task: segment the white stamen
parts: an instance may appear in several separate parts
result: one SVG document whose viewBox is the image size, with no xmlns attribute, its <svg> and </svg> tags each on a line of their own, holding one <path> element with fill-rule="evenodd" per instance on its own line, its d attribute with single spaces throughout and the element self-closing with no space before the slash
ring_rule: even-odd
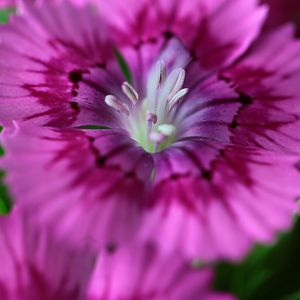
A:
<svg viewBox="0 0 300 300">
<path fill-rule="evenodd" d="M 148 108 L 152 111 L 156 112 L 157 106 L 157 96 L 160 84 L 161 78 L 161 71 L 162 67 L 161 66 L 161 62 L 158 62 L 150 72 L 147 83 L 147 92 Z"/>
<path fill-rule="evenodd" d="M 133 104 L 137 104 L 136 103 L 138 100 L 138 95 L 137 91 L 127 82 L 124 82 L 122 85 L 122 89 L 124 94 L 128 97 Z"/>
<path fill-rule="evenodd" d="M 176 76 L 175 79 L 174 85 L 172 87 L 169 94 L 169 99 L 171 99 L 176 95 L 179 90 L 181 90 L 185 79 L 185 70 L 180 68 L 179 68 L 174 71 L 175 72 L 176 72 L 174 76 Z"/>
<path fill-rule="evenodd" d="M 155 142 L 155 152 L 157 151 L 161 143 L 165 141 L 167 138 L 175 133 L 175 126 L 170 124 L 161 124 L 163 125 L 159 125 L 157 128 L 158 131 L 151 131 L 149 134 L 149 140 L 153 142 Z"/>
<path fill-rule="evenodd" d="M 169 102 L 169 111 L 171 111 L 173 107 L 175 107 L 184 96 L 188 93 L 189 89 L 187 88 L 183 89 L 182 89 L 177 92 Z"/>
<path fill-rule="evenodd" d="M 107 95 L 104 100 L 107 105 L 113 108 L 127 117 L 129 117 L 129 108 L 127 104 L 122 102 L 115 97 L 111 95 Z"/>
<path fill-rule="evenodd" d="M 157 132 L 152 131 L 154 132 L 152 132 L 149 134 L 149 138 L 150 140 L 159 144 L 164 140 L 165 140 L 166 136 L 161 133 Z"/>
<path fill-rule="evenodd" d="M 165 82 L 166 80 L 166 65 L 164 61 L 161 61 L 160 64 L 160 81 L 159 83 L 161 87 Z"/>
<path fill-rule="evenodd" d="M 151 122 L 152 124 L 156 124 L 158 119 L 156 114 L 148 111 L 147 110 L 146 117 L 147 122 Z"/>
<path fill-rule="evenodd" d="M 160 133 L 164 135 L 166 137 L 170 136 L 174 134 L 176 129 L 174 125 L 170 124 L 161 124 L 163 125 L 159 125 L 157 128 L 159 132 Z"/>
<path fill-rule="evenodd" d="M 155 153 L 163 149 L 176 140 L 177 131 L 175 127 L 177 115 L 171 110 L 179 108 L 177 106 L 185 95 L 189 92 L 189 89 L 183 87 L 186 75 L 185 70 L 181 68 L 174 67 L 172 72 L 168 72 L 167 67 L 164 61 L 158 61 L 148 74 L 147 85 L 147 89 L 143 99 L 138 103 L 140 96 L 135 88 L 129 83 L 125 81 L 121 87 L 124 94 L 131 102 L 130 104 L 124 97 L 118 98 L 112 95 L 108 95 L 104 98 L 106 104 L 117 111 L 124 116 L 128 117 L 128 120 L 122 120 L 126 128 L 135 140 L 139 141 L 140 143 L 147 151 Z"/>
</svg>

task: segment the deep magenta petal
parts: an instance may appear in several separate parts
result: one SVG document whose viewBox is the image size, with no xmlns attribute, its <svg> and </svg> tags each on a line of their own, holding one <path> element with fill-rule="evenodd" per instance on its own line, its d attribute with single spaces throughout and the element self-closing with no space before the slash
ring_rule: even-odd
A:
<svg viewBox="0 0 300 300">
<path fill-rule="evenodd" d="M 11 188 L 12 195 L 16 202 L 34 215 L 37 223 L 46 223 L 52 225 L 58 236 L 67 237 L 78 243 L 88 240 L 99 246 L 122 242 L 130 238 L 139 226 L 145 204 L 145 198 L 153 166 L 151 156 L 142 150 L 123 133 L 110 130 L 95 131 L 59 130 L 36 127 L 26 127 L 23 123 L 21 128 L 11 132 L 7 129 L 4 133 L 3 142 L 7 153 L 1 162 L 1 166 L 8 171 L 7 182 Z"/>
<path fill-rule="evenodd" d="M 122 1 L 118 0 L 106 1 L 100 0 L 99 5 L 102 10 L 103 17 L 119 32 L 117 37 L 120 44 L 138 45 L 163 35 L 167 38 L 174 36 L 178 37 L 195 56 L 199 59 L 203 70 L 214 70 L 224 66 L 230 64 L 244 52 L 258 35 L 266 15 L 266 8 L 258 6 L 258 1 L 254 0 L 246 1 L 226 1 L 222 0 L 212 1 L 189 0 L 177 1 L 169 0 L 165 1 L 161 0 L 157 1 L 143 0 L 138 2 L 131 0 Z"/>
<path fill-rule="evenodd" d="M 242 106 L 231 125 L 232 129 L 233 141 L 239 144 L 251 145 L 257 147 L 274 151 L 300 153 L 299 116 L 299 85 L 300 75 L 299 71 L 300 63 L 299 57 L 300 53 L 300 42 L 293 38 L 294 29 L 290 24 L 260 38 L 255 46 L 241 62 L 223 73 L 224 79 L 235 87 L 244 97 L 241 102 Z M 282 45 L 286 45 L 283 52 Z"/>
<path fill-rule="evenodd" d="M 75 125 L 99 125 L 116 127 L 118 123 L 116 117 L 104 103 L 105 96 L 113 91 L 114 87 L 123 81 L 121 70 L 115 67 L 115 71 L 111 71 L 112 65 L 116 65 L 113 49 L 105 25 L 96 14 L 87 6 L 81 8 L 71 5 L 68 1 L 64 1 L 59 4 L 52 4 L 46 1 L 39 5 L 30 4 L 30 1 L 24 1 L 21 15 L 11 17 L 11 22 L 0 29 L 1 46 L 0 53 L 0 85 L 0 99 L 1 105 L 0 122 L 4 124 L 11 120 L 25 120 L 43 125 L 49 125 L 57 127 L 67 127 Z M 106 69 L 110 69 L 110 73 Z"/>
<path fill-rule="evenodd" d="M 271 29 L 284 23 L 289 22 L 295 22 L 299 28 L 300 12 L 300 2 L 297 0 L 263 0 L 262 2 L 268 5 L 270 9 L 266 23 L 266 27 L 267 29 Z"/>
</svg>

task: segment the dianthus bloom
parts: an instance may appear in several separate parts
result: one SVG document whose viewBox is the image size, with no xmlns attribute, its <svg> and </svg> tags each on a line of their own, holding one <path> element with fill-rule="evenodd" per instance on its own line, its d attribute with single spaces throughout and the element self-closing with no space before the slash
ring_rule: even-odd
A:
<svg viewBox="0 0 300 300">
<path fill-rule="evenodd" d="M 166 252 L 182 253 L 186 258 L 200 257 L 206 261 L 221 258 L 240 259 L 255 241 L 266 242 L 272 241 L 276 233 L 290 226 L 300 190 L 298 165 L 299 141 L 299 97 L 300 43 L 293 38 L 293 27 L 284 27 L 259 37 L 268 10 L 255 0 L 214 0 L 150 1 L 112 0 L 77 8 L 65 1 L 55 5 L 47 3 L 25 4 L 20 15 L 13 17 L 9 25 L 0 28 L 0 121 L 6 128 L 3 139 L 7 154 L 0 164 L 8 171 L 7 181 L 15 201 L 30 213 L 37 222 L 50 224 L 58 236 L 67 237 L 74 242 L 92 238 L 99 246 L 120 244 L 131 239 L 156 242 Z"/>
<path fill-rule="evenodd" d="M 178 300 L 194 299 L 198 300 L 232 300 L 234 297 L 213 292 L 209 289 L 212 279 L 212 271 L 207 268 L 201 269 L 196 269 L 177 256 L 173 255 L 167 258 L 161 255 L 155 248 L 150 246 L 128 247 L 119 250 L 115 253 L 110 252 L 97 254 L 92 249 L 92 245 L 83 245 L 75 248 L 62 241 L 58 241 L 49 229 L 33 227 L 27 216 L 16 210 L 8 217 L 1 217 L 0 222 L 0 254 L 1 258 L 0 281 L 0 299 L 7 300 L 100 300 L 148 299 L 159 300 L 167 299 Z"/>
</svg>

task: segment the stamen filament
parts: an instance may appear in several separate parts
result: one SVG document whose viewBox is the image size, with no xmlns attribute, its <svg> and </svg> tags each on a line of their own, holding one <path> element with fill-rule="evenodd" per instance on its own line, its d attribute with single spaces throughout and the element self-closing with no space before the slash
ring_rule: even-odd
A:
<svg viewBox="0 0 300 300">
<path fill-rule="evenodd" d="M 188 93 L 189 89 L 185 88 L 186 89 L 182 89 L 177 92 L 169 102 L 169 111 L 171 111 L 173 107 L 175 107 L 184 96 Z"/>
<path fill-rule="evenodd" d="M 135 105 L 138 100 L 139 97 L 137 92 L 128 82 L 124 82 L 122 85 L 122 90 L 123 92 L 134 105 Z"/>
<path fill-rule="evenodd" d="M 166 65 L 162 60 L 160 63 L 160 81 L 159 83 L 161 87 L 165 82 L 166 80 Z"/>
<path fill-rule="evenodd" d="M 168 98 L 171 99 L 176 95 L 179 90 L 181 90 L 185 79 L 185 70 L 180 68 L 178 69 L 177 69 L 173 72 L 177 72 L 175 74 L 175 81 L 170 91 L 169 96 Z"/>
<path fill-rule="evenodd" d="M 120 113 L 127 117 L 129 117 L 129 108 L 127 104 L 122 102 L 116 98 L 117 97 L 111 95 L 107 95 L 104 100 L 107 105 L 113 108 Z"/>
</svg>

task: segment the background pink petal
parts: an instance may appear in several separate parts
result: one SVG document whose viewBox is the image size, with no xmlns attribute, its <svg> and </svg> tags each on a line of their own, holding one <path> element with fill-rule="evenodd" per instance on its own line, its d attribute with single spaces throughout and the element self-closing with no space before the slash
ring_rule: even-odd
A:
<svg viewBox="0 0 300 300">
<path fill-rule="evenodd" d="M 90 275 L 92 272 L 95 255 L 87 249 L 83 249 L 83 247 L 73 248 L 65 243 L 57 241 L 50 230 L 34 227 L 27 216 L 17 210 L 7 217 L 1 217 L 0 222 L 0 254 L 1 258 L 0 281 L 0 297 L 4 300 L 38 300 L 42 299 L 49 300 L 55 300 L 59 299 L 70 300 L 79 300 L 83 299 Z"/>
<path fill-rule="evenodd" d="M 16 2 L 17 1 L 11 0 L 0 0 L 0 9 L 5 8 L 10 8 L 15 6 Z"/>
<path fill-rule="evenodd" d="M 217 299 L 224 300 L 234 299 L 233 296 L 219 294 L 212 291 L 211 287 L 213 276 L 212 270 L 207 268 L 201 269 L 192 268 L 191 263 L 185 262 L 179 255 L 163 256 L 158 249 L 150 245 L 144 246 L 133 246 L 131 245 L 125 248 L 120 248 L 115 254 L 109 254 L 105 253 L 100 257 L 92 280 L 90 286 L 87 300 L 100 300 L 98 299 L 113 300 L 148 299 L 159 300 L 163 300 L 167 299 L 178 300 L 194 299 L 209 300 Z"/>
</svg>

